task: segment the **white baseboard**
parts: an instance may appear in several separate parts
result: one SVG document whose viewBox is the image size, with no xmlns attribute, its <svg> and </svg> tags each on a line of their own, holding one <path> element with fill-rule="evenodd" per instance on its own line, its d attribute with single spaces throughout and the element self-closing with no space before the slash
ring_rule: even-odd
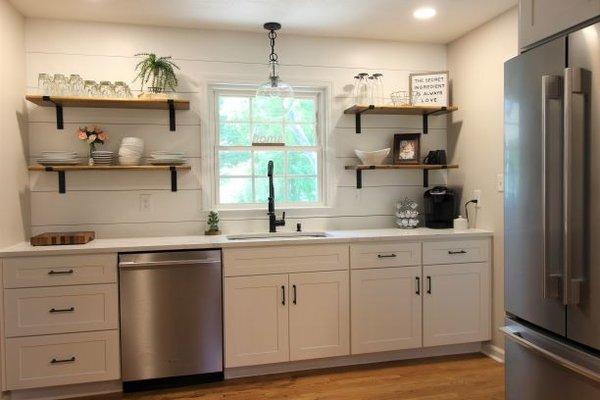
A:
<svg viewBox="0 0 600 400">
<path fill-rule="evenodd" d="M 482 344 L 481 353 L 482 353 L 496 361 L 502 363 L 504 363 L 505 358 L 505 354 L 504 349 L 501 348 L 497 346 L 495 346 L 490 343 L 484 343 Z"/>
<path fill-rule="evenodd" d="M 100 382 L 50 387 L 31 389 L 18 390 L 4 393 L 9 395 L 5 399 L 16 400 L 48 400 L 65 399 L 77 397 L 89 396 L 113 393 L 122 391 L 122 386 L 121 381 L 109 381 L 105 382 Z"/>
<path fill-rule="evenodd" d="M 481 342 L 473 343 L 425 348 L 413 349 L 398 351 L 346 356 L 325 359 L 309 360 L 255 366 L 231 368 L 225 370 L 225 379 L 229 379 L 282 373 L 338 367 L 386 362 L 412 359 L 481 352 Z"/>
</svg>

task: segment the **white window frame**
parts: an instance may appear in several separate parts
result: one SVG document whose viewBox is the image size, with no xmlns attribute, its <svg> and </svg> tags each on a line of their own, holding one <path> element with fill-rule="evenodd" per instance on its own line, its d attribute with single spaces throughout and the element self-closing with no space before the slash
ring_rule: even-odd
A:
<svg viewBox="0 0 600 400">
<path fill-rule="evenodd" d="M 213 189 L 210 197 L 211 209 L 224 210 L 264 210 L 267 202 L 234 204 L 226 203 L 220 203 L 219 198 L 220 188 L 219 163 L 218 154 L 220 150 L 251 150 L 278 151 L 281 147 L 265 146 L 220 146 L 218 134 L 219 117 L 218 112 L 218 100 L 220 95 L 229 95 L 233 96 L 240 95 L 253 96 L 258 86 L 253 84 L 215 84 L 208 87 L 210 103 L 209 112 L 210 137 L 209 144 L 211 148 L 210 156 L 211 160 L 211 185 Z M 317 186 L 319 198 L 317 202 L 286 202 L 278 201 L 276 205 L 280 209 L 305 209 L 326 208 L 328 196 L 326 166 L 326 150 L 327 140 L 326 136 L 327 118 L 326 100 L 327 88 L 308 86 L 294 86 L 295 96 L 300 97 L 310 97 L 316 99 L 316 142 L 315 146 L 285 146 L 286 151 L 316 150 L 318 167 L 317 174 Z M 287 169 L 285 169 L 283 177 L 287 177 Z"/>
</svg>

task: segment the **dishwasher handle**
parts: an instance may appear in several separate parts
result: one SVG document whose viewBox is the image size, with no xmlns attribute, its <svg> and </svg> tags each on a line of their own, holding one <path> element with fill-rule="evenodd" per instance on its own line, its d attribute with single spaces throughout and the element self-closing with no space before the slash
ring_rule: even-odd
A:
<svg viewBox="0 0 600 400">
<path fill-rule="evenodd" d="M 222 260 L 216 259 L 191 259 L 187 260 L 172 260 L 150 261 L 145 262 L 127 261 L 122 261 L 118 263 L 119 268 L 133 268 L 148 267 L 171 266 L 189 265 L 208 264 L 220 264 Z"/>
</svg>

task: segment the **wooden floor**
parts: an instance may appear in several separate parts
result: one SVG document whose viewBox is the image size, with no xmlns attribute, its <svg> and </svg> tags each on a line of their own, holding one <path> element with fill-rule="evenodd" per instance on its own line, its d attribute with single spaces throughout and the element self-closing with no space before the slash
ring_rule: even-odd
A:
<svg viewBox="0 0 600 400">
<path fill-rule="evenodd" d="M 117 394 L 91 397 L 87 399 L 102 400 L 129 399 L 127 400 L 212 400 L 216 399 L 235 400 L 267 399 L 272 400 L 287 399 L 310 400 L 356 400 L 360 399 L 395 400 L 504 400 L 504 366 L 482 355 L 465 355 L 418 360 L 384 363 L 365 366 L 349 367 L 307 372 L 301 372 L 250 378 L 235 379 L 214 384 L 133 394 Z"/>
</svg>

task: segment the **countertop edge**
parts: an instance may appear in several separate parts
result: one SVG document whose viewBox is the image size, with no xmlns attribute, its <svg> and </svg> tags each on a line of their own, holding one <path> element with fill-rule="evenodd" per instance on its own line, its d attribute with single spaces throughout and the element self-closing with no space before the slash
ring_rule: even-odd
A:
<svg viewBox="0 0 600 400">
<path fill-rule="evenodd" d="M 223 236 L 179 236 L 101 239 L 96 239 L 84 245 L 50 246 L 31 246 L 27 241 L 0 250 L 0 258 L 32 256 L 90 254 L 98 254 L 128 252 L 204 249 L 253 247 L 322 244 L 359 243 L 375 241 L 420 241 L 454 239 L 464 239 L 492 237 L 493 231 L 481 229 L 470 229 L 465 231 L 443 230 L 436 230 L 423 228 L 417 230 L 405 231 L 396 229 L 333 231 L 326 232 L 331 236 L 323 237 L 293 239 L 287 238 L 261 239 L 238 241 L 232 241 Z"/>
</svg>

